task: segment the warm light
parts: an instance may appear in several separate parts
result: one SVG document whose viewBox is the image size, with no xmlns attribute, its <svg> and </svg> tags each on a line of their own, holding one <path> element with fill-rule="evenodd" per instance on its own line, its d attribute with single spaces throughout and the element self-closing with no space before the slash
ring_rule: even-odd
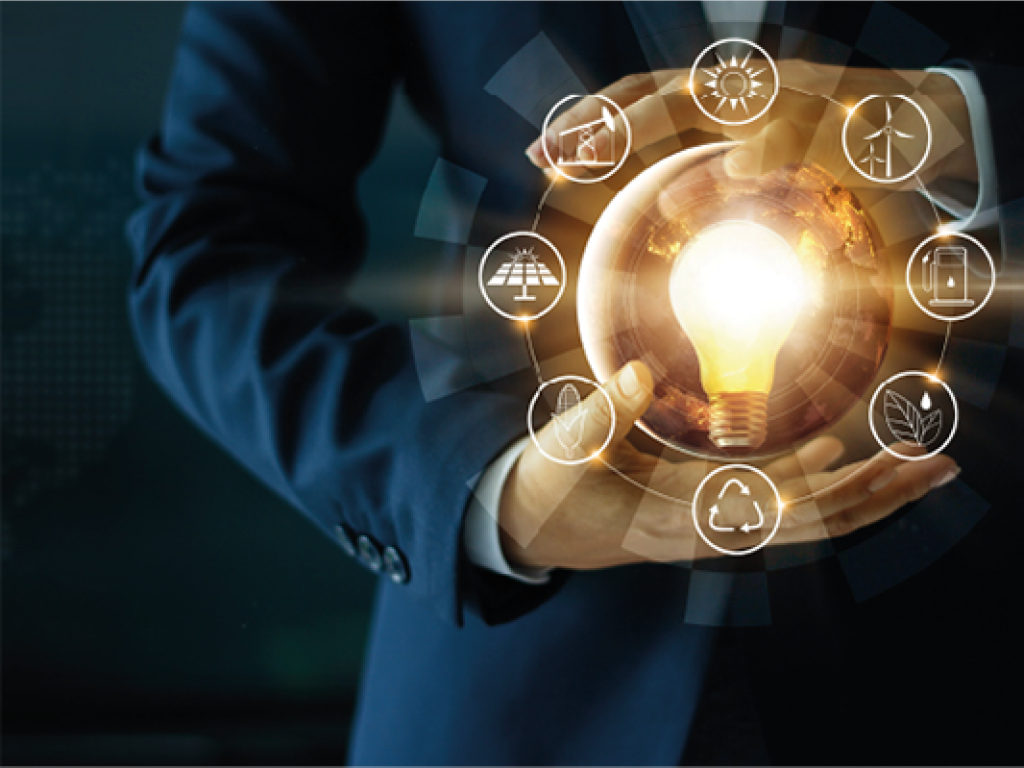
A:
<svg viewBox="0 0 1024 768">
<path fill-rule="evenodd" d="M 684 246 L 671 271 L 669 293 L 674 313 L 695 348 L 700 363 L 701 381 L 711 403 L 710 438 L 719 448 L 758 448 L 767 435 L 767 397 L 773 382 L 776 359 L 805 301 L 805 282 L 800 262 L 786 241 L 774 231 L 749 221 L 723 221 L 704 230 Z"/>
<path fill-rule="evenodd" d="M 652 163 L 616 194 L 602 211 L 587 240 L 576 284 L 576 305 L 581 342 L 596 381 L 605 381 L 632 360 L 644 360 L 653 377 L 652 403 L 637 422 L 638 428 L 670 449 L 709 460 L 765 458 L 792 447 L 838 421 L 858 403 L 875 380 L 889 344 L 893 295 L 888 256 L 876 251 L 869 220 L 855 195 L 819 166 L 789 165 L 753 179 L 733 179 L 724 172 L 724 158 L 738 143 L 697 145 Z M 729 253 L 706 254 L 736 260 L 730 266 L 712 261 L 706 270 L 712 293 L 726 298 L 708 309 L 712 347 L 718 330 L 736 324 L 742 340 L 768 300 L 770 319 L 782 320 L 779 302 L 791 304 L 793 329 L 781 333 L 763 368 L 763 392 L 757 397 L 742 391 L 709 392 L 714 377 L 701 367 L 709 356 L 695 330 L 692 344 L 677 315 L 688 313 L 678 300 L 687 298 L 685 286 L 673 288 L 673 269 L 681 281 L 707 247 L 718 221 L 743 230 L 743 238 L 725 238 Z M 777 249 L 782 271 L 764 267 Z M 569 210 L 555 191 L 549 201 L 558 210 Z M 699 288 L 693 304 L 703 312 L 703 296 Z M 754 240 L 753 246 L 736 252 L 743 241 Z M 582 221 L 588 211 L 575 207 Z M 792 270 L 793 280 L 778 279 Z"/>
</svg>

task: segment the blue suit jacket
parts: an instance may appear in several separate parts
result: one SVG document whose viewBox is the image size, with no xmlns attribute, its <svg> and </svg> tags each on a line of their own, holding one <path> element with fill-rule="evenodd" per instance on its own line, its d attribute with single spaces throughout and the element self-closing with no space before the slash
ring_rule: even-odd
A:
<svg viewBox="0 0 1024 768">
<path fill-rule="evenodd" d="M 212 3 L 188 9 L 162 129 L 140 155 L 139 176 L 144 205 L 129 224 L 129 236 L 137 259 L 129 303 L 140 346 L 156 378 L 201 428 L 345 547 L 376 568 L 385 548 L 401 563 L 380 589 L 353 742 L 352 760 L 361 763 L 675 763 L 680 758 L 698 695 L 711 630 L 683 622 L 688 572 L 655 565 L 557 577 L 546 587 L 530 587 L 469 566 L 461 549 L 461 528 L 473 478 L 523 431 L 527 391 L 482 385 L 427 402 L 406 327 L 377 320 L 347 290 L 362 258 L 365 236 L 356 201 L 355 182 L 378 148 L 394 84 L 403 81 L 415 106 L 441 139 L 443 157 L 490 180 L 471 240 L 483 245 L 532 212 L 540 178 L 522 155 L 537 131 L 484 86 L 513 55 L 543 30 L 591 91 L 649 67 L 626 10 L 619 3 L 445 5 Z M 465 249 L 447 250 L 446 271 L 461 286 Z M 804 3 L 786 10 L 788 25 L 810 26 L 815 15 Z M 461 313 L 461 292 L 441 290 L 444 312 Z M 699 4 L 672 11 L 686 25 L 701 21 Z M 448 367 L 445 351 L 423 364 Z"/>
</svg>

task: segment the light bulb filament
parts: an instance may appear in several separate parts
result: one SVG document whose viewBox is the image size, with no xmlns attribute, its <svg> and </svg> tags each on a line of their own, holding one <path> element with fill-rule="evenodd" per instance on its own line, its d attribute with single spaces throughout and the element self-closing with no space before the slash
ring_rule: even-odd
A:
<svg viewBox="0 0 1024 768">
<path fill-rule="evenodd" d="M 689 241 L 678 255 L 670 278 L 670 299 L 677 318 L 696 350 L 701 366 L 701 379 L 711 405 L 711 440 L 720 447 L 757 448 L 766 438 L 767 397 L 772 387 L 776 358 L 804 304 L 806 288 L 800 261 L 788 243 L 774 231 L 749 221 L 731 220 L 711 225 Z"/>
</svg>

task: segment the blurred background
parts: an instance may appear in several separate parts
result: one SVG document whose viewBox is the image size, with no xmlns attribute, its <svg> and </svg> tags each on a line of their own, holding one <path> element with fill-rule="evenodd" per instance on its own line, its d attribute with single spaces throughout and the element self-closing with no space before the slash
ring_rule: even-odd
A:
<svg viewBox="0 0 1024 768">
<path fill-rule="evenodd" d="M 123 234 L 126 217 L 136 204 L 131 171 L 135 149 L 157 129 L 184 5 L 161 3 L 2 3 L 3 134 L 2 139 L 3 759 L 11 763 L 110 763 L 279 764 L 344 762 L 348 724 L 366 637 L 374 579 L 194 428 L 153 383 L 139 361 L 128 324 L 125 298 L 131 260 Z M 388 270 L 388 255 L 428 246 L 411 238 L 420 197 L 437 156 L 437 146 L 399 96 L 384 148 L 359 189 L 372 231 L 365 281 Z"/>
<path fill-rule="evenodd" d="M 2 3 L 2 400 L 3 762 L 11 764 L 342 764 L 375 580 L 196 430 L 151 381 L 139 361 L 128 325 L 124 296 L 131 263 L 122 229 L 136 202 L 131 181 L 134 150 L 156 130 L 183 9 L 179 3 Z M 1022 670 L 1020 475 L 1024 453 L 1010 438 L 1024 427 L 1024 304 L 1017 302 L 1012 344 L 960 367 L 999 382 L 986 408 L 970 408 L 954 453 L 980 500 L 955 535 L 911 538 L 918 549 L 875 550 L 906 579 L 863 602 L 852 595 L 836 558 L 772 574 L 772 625 L 727 631 L 711 670 L 688 763 L 820 762 L 823 754 L 845 763 L 1022 763 L 1018 732 Z M 439 147 L 397 92 L 384 146 L 359 187 L 371 234 L 368 263 L 354 292 L 370 304 L 385 297 L 390 265 L 416 248 L 429 260 L 435 247 L 412 236 L 420 200 Z M 895 519 L 885 535 L 912 535 L 914 516 Z M 955 22 L 986 24 L 989 10 Z M 1015 222 L 1010 245 L 1021 248 L 1021 226 Z M 1005 37 L 1012 24 L 993 25 Z"/>
</svg>

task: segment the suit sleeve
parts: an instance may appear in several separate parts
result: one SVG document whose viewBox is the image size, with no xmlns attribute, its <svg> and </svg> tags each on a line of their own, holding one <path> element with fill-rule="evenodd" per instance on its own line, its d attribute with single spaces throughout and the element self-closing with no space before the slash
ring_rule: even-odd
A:
<svg viewBox="0 0 1024 768">
<path fill-rule="evenodd" d="M 522 431 L 523 403 L 482 389 L 425 402 L 405 326 L 383 323 L 358 306 L 348 287 L 363 255 L 365 232 L 356 202 L 355 181 L 378 147 L 394 83 L 401 74 L 406 31 L 395 7 L 374 3 L 200 3 L 187 10 L 161 131 L 139 154 L 138 181 L 143 204 L 129 222 L 128 235 L 136 259 L 128 305 L 144 361 L 171 397 L 205 432 L 330 535 L 345 530 L 404 562 L 409 590 L 431 603 L 446 621 L 462 623 L 462 606 L 489 598 L 471 595 L 476 578 L 461 549 L 461 529 L 473 479 Z M 533 608 L 553 590 L 485 580 L 483 591 L 499 595 L 491 620 L 504 621 Z"/>
</svg>

